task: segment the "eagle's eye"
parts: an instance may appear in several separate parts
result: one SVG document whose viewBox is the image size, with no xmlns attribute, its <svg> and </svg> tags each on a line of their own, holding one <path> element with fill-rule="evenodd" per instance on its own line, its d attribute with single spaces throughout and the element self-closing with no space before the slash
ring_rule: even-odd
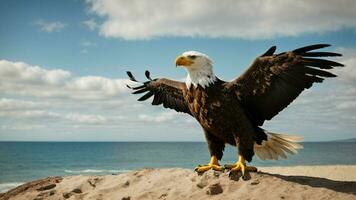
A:
<svg viewBox="0 0 356 200">
<path fill-rule="evenodd" d="M 193 60 L 198 56 L 195 55 L 189 55 L 188 58 Z"/>
</svg>

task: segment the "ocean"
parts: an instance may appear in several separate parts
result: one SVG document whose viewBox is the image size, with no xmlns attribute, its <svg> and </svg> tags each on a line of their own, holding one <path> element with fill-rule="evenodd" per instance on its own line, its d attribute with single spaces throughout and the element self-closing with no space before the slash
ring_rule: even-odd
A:
<svg viewBox="0 0 356 200">
<path fill-rule="evenodd" d="M 165 168 L 176 167 L 193 169 L 199 164 L 206 164 L 210 158 L 206 142 L 0 142 L 0 192 L 3 192 L 20 184 L 31 180 L 49 176 L 65 176 L 82 174 L 87 175 L 98 175 L 123 173 L 132 170 L 144 168 Z M 297 155 L 291 155 L 287 160 L 269 161 L 263 161 L 255 157 L 251 164 L 258 166 L 284 166 L 307 165 L 352 165 L 356 164 L 356 142 L 304 142 L 304 149 L 301 149 Z M 224 156 L 221 164 L 236 162 L 236 147 L 228 146 L 225 150 Z"/>
</svg>

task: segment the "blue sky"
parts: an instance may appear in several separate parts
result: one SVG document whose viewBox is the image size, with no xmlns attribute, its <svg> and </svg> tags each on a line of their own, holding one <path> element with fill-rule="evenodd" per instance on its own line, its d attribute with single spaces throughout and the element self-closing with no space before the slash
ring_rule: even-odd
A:
<svg viewBox="0 0 356 200">
<path fill-rule="evenodd" d="M 354 1 L 348 1 L 320 3 L 325 1 L 303 1 L 291 8 L 285 1 L 270 2 L 246 1 L 227 1 L 223 3 L 214 0 L 206 1 L 155 1 L 154 5 L 145 1 L 118 1 L 102 0 L 82 1 L 78 0 L 48 1 L 2 0 L 0 10 L 0 140 L 123 141 L 203 141 L 204 137 L 198 124 L 188 117 L 159 107 L 153 107 L 146 103 L 138 103 L 124 86 L 127 82 L 124 71 L 131 70 L 142 79 L 144 70 L 149 69 L 154 77 L 168 77 L 181 80 L 187 75 L 184 70 L 175 68 L 174 63 L 175 57 L 187 50 L 197 50 L 208 54 L 214 61 L 214 70 L 217 76 L 225 80 L 230 80 L 238 76 L 255 57 L 273 45 L 277 45 L 279 52 L 314 43 L 329 43 L 334 46 L 326 50 L 340 52 L 346 55 L 341 59 L 348 67 L 334 72 L 340 75 L 338 80 L 330 80 L 309 90 L 271 122 L 266 123 L 265 127 L 276 132 L 284 132 L 302 135 L 307 141 L 328 140 L 356 137 L 355 127 L 356 121 L 356 73 L 353 65 L 356 64 L 356 6 Z"/>
</svg>

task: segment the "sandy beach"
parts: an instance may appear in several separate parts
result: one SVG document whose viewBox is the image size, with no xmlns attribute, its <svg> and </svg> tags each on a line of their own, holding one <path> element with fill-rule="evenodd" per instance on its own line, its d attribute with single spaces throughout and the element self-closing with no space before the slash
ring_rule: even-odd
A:
<svg viewBox="0 0 356 200">
<path fill-rule="evenodd" d="M 250 173 L 245 178 L 241 178 L 237 173 L 229 177 L 228 172 L 215 172 L 211 171 L 199 176 L 193 170 L 177 168 L 157 169 L 144 169 L 123 174 L 116 175 L 96 176 L 84 176 L 50 177 L 43 179 L 30 182 L 20 186 L 0 195 L 0 200 L 11 199 L 23 200 L 32 199 L 40 200 L 43 199 L 107 199 L 130 200 L 163 199 L 169 199 L 173 200 L 184 199 L 302 199 L 356 199 L 356 166 L 337 165 L 333 166 L 307 166 L 285 167 L 260 167 L 258 173 Z"/>
</svg>

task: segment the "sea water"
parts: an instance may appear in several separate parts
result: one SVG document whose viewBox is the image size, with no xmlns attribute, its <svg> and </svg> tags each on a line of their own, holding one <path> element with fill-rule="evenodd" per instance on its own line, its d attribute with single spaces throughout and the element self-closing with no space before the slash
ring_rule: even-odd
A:
<svg viewBox="0 0 356 200">
<path fill-rule="evenodd" d="M 50 176 L 60 176 L 84 174 L 85 175 L 93 175 L 116 174 L 144 168 L 167 168 L 176 167 L 192 169 L 200 164 L 206 164 L 210 159 L 206 143 L 202 142 L 0 142 L 0 192 L 3 192 L 22 183 L 35 179 Z M 251 163 L 256 166 L 285 166 L 308 165 L 334 165 L 338 164 L 347 165 L 351 165 L 356 164 L 356 142 L 306 142 L 297 155 L 291 155 L 287 160 L 269 161 L 262 161 L 255 157 Z M 227 146 L 221 164 L 237 162 L 236 147 Z"/>
</svg>

